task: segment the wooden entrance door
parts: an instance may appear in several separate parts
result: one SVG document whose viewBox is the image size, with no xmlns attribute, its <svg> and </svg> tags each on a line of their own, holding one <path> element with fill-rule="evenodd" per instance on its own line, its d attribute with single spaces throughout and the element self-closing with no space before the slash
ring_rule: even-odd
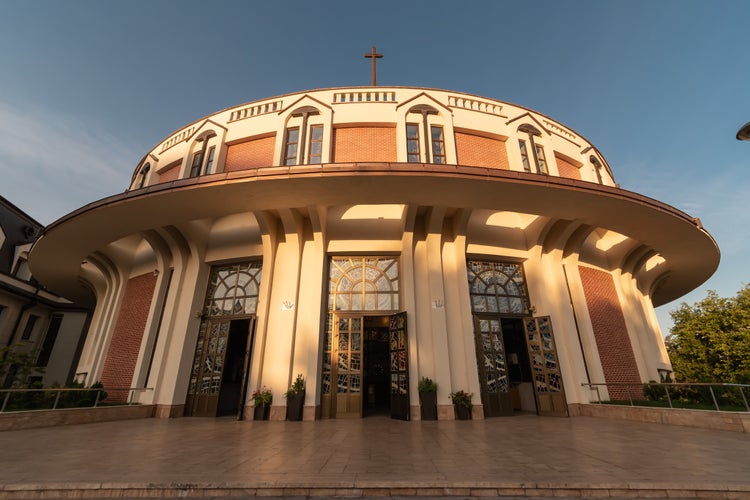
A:
<svg viewBox="0 0 750 500">
<path fill-rule="evenodd" d="M 189 416 L 216 416 L 222 391 L 222 380 L 227 383 L 227 391 L 231 390 L 232 394 L 227 396 L 237 400 L 237 411 L 241 411 L 244 401 L 244 391 L 241 387 L 246 383 L 249 366 L 249 358 L 254 328 L 254 318 L 245 318 L 238 320 L 209 320 L 202 324 L 197 343 L 186 403 L 185 413 Z M 243 360 L 239 363 L 233 363 L 231 367 L 225 371 L 228 349 L 231 343 L 234 349 L 244 349 L 244 352 L 232 352 L 230 360 Z M 230 335 L 242 337 L 240 342 L 230 342 Z M 233 373 L 241 369 L 243 373 Z M 233 400 L 229 406 L 235 405 Z"/>
<path fill-rule="evenodd" d="M 526 318 L 524 322 L 524 327 L 531 367 L 537 405 L 537 411 L 540 416 L 568 416 L 566 399 L 563 386 L 558 357 L 555 345 L 550 318 L 546 317 Z"/>
<path fill-rule="evenodd" d="M 501 324 L 501 317 L 496 315 L 474 314 L 474 321 L 475 341 L 482 402 L 485 417 L 491 417 L 509 415 L 513 415 L 513 409 L 508 372 L 508 367 Z"/>
</svg>

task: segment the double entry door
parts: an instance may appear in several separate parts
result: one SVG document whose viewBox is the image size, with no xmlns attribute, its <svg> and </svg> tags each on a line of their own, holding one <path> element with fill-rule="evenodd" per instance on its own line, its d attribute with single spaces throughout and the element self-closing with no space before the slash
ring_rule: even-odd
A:
<svg viewBox="0 0 750 500">
<path fill-rule="evenodd" d="M 406 312 L 389 315 L 365 315 L 353 313 L 330 313 L 326 330 L 323 358 L 322 418 L 360 418 L 371 408 L 385 410 L 392 418 L 409 420 L 408 362 Z"/>
<path fill-rule="evenodd" d="M 513 399 L 522 400 L 527 389 L 532 392 L 537 414 L 547 416 L 567 416 L 567 407 L 550 318 L 546 317 L 524 318 L 479 313 L 474 315 L 475 342 L 482 401 L 486 417 L 512 415 L 516 403 Z"/>
<path fill-rule="evenodd" d="M 202 325 L 197 343 L 186 402 L 185 414 L 189 416 L 213 416 L 236 415 L 241 420 L 245 401 L 255 321 L 254 316 L 240 319 L 209 319 Z"/>
</svg>

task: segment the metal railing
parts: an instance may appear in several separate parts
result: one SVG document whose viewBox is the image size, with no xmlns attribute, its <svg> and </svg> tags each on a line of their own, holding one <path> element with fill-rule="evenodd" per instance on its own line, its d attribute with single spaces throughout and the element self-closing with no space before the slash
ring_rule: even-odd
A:
<svg viewBox="0 0 750 500">
<path fill-rule="evenodd" d="M 124 402 L 112 402 L 112 404 L 130 405 L 137 404 L 133 401 L 136 393 L 153 390 L 153 388 L 52 388 L 22 389 L 0 389 L 0 397 L 2 401 L 0 405 L 0 413 L 5 413 L 19 411 L 46 411 L 57 410 L 61 402 L 61 396 L 65 393 L 82 393 L 80 398 L 77 402 L 82 404 L 75 404 L 65 405 L 64 408 L 97 408 L 104 398 L 101 395 L 108 393 L 114 393 L 128 391 L 128 396 Z M 28 395 L 41 394 L 37 401 L 27 402 L 27 405 L 33 406 L 33 402 L 42 405 L 52 402 L 51 407 L 9 408 L 9 403 L 12 399 L 10 396 L 24 394 Z M 86 399 L 86 395 L 92 395 L 95 393 L 93 401 Z M 50 397 L 44 397 L 49 393 Z M 54 393 L 54 400 L 51 396 Z"/>
<path fill-rule="evenodd" d="M 750 413 L 750 405 L 745 391 L 750 391 L 750 385 L 746 384 L 722 383 L 660 383 L 652 382 L 638 384 L 622 383 L 583 383 L 582 386 L 596 392 L 598 404 L 610 403 L 623 400 L 610 398 L 603 401 L 601 396 L 600 387 L 611 388 L 624 388 L 627 395 L 627 400 L 631 406 L 643 406 L 660 407 L 656 404 L 649 405 L 648 403 L 667 402 L 669 408 L 691 408 L 697 405 L 703 404 L 701 393 L 706 391 L 700 388 L 707 388 L 715 411 L 743 411 L 741 410 L 722 410 L 714 388 L 731 389 L 736 388 L 740 398 L 737 402 L 737 408 L 740 400 L 746 411 Z M 634 399 L 633 394 L 643 396 L 643 398 Z M 661 400 L 660 388 L 665 392 Z M 726 391 L 721 396 L 727 397 Z"/>
</svg>

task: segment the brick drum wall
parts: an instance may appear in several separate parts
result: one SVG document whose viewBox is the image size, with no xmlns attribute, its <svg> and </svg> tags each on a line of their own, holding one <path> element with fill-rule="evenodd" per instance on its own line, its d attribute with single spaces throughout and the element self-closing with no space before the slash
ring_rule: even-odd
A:
<svg viewBox="0 0 750 500">
<path fill-rule="evenodd" d="M 169 168 L 163 172 L 158 176 L 158 182 L 161 183 L 173 181 L 178 179 L 180 171 L 181 166 L 181 162 L 177 162 L 174 166 Z"/>
<path fill-rule="evenodd" d="M 275 136 L 271 136 L 252 140 L 232 145 L 228 147 L 226 162 L 224 171 L 228 172 L 260 167 L 271 166 L 273 162 L 275 143 Z"/>
<path fill-rule="evenodd" d="M 580 170 L 574 164 L 562 157 L 555 155 L 556 160 L 560 177 L 564 177 L 569 178 L 581 180 Z"/>
<path fill-rule="evenodd" d="M 606 383 L 634 383 L 631 393 L 632 397 L 642 397 L 641 382 L 626 326 L 622 308 L 619 302 L 612 274 L 603 271 L 583 266 L 578 266 L 580 275 Z M 611 387 L 609 391 L 610 398 L 620 400 L 627 399 L 627 389 L 623 387 Z"/>
<path fill-rule="evenodd" d="M 105 362 L 101 379 L 104 387 L 119 387 L 126 388 L 131 386 L 133 375 L 153 296 L 157 277 L 151 272 L 128 279 L 125 288 L 118 317 Z M 124 401 L 127 397 L 127 391 L 109 391 L 107 401 Z"/>
<path fill-rule="evenodd" d="M 342 163 L 349 162 L 397 162 L 396 143 L 396 129 L 389 127 L 354 127 L 352 128 L 338 128 L 334 130 L 334 156 L 333 161 Z"/>
<path fill-rule="evenodd" d="M 504 169 L 510 169 L 506 150 L 505 142 L 499 140 L 463 133 L 456 132 L 455 137 L 458 165 L 475 166 Z"/>
</svg>

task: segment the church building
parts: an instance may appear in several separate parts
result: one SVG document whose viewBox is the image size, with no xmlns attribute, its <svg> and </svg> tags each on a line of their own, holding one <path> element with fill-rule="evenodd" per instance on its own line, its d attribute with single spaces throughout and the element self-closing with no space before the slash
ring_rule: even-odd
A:
<svg viewBox="0 0 750 500">
<path fill-rule="evenodd" d="M 569 404 L 627 397 L 628 387 L 669 375 L 671 368 L 653 307 L 678 299 L 707 280 L 719 265 L 719 248 L 698 219 L 657 200 L 620 188 L 603 154 L 582 135 L 548 116 L 521 106 L 460 92 L 422 88 L 374 86 L 310 90 L 261 100 L 225 109 L 181 127 L 148 151 L 133 172 L 127 191 L 86 205 L 48 226 L 28 258 L 34 276 L 55 293 L 95 307 L 76 373 L 78 381 L 145 390 L 113 396 L 155 405 L 159 417 L 236 415 L 253 405 L 249 394 L 265 387 L 273 392 L 270 419 L 285 419 L 285 392 L 299 373 L 305 378 L 304 419 L 357 418 L 380 414 L 413 421 L 420 418 L 418 383 L 425 376 L 437 382 L 438 419 L 455 418 L 449 394 L 461 390 L 473 393 L 473 419 L 524 412 L 565 417 Z M 595 393 L 587 383 L 613 384 Z"/>
</svg>

